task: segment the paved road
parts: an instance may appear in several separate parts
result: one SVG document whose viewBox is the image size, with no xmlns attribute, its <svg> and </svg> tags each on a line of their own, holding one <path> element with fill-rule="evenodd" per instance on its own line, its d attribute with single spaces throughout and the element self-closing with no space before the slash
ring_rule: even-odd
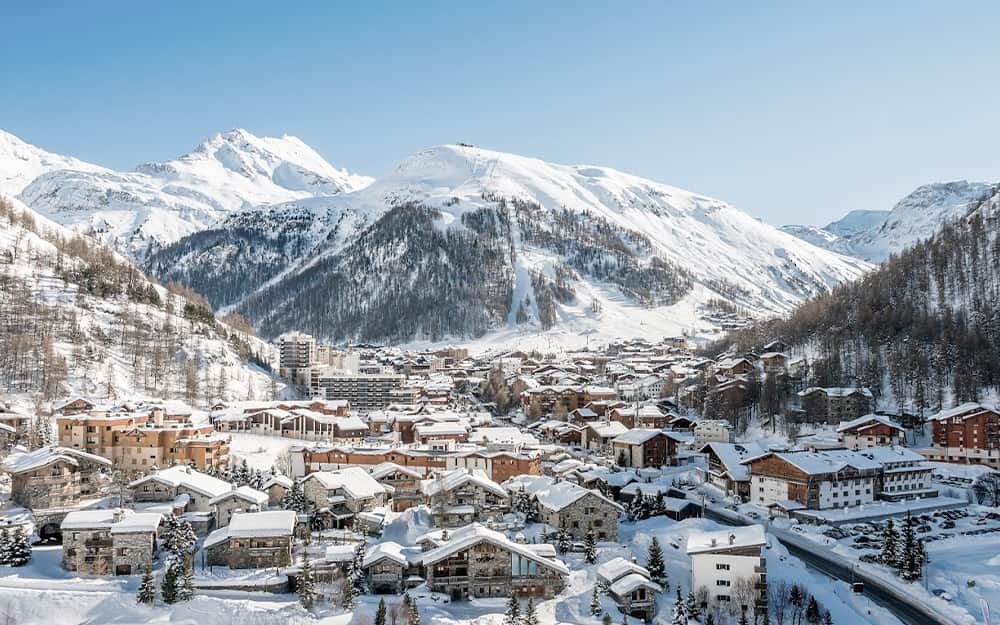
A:
<svg viewBox="0 0 1000 625">
<path fill-rule="evenodd" d="M 893 614 L 906 625 L 958 625 L 956 621 L 919 602 L 914 602 L 912 597 L 894 588 L 879 578 L 869 574 L 862 569 L 853 567 L 841 557 L 826 550 L 819 549 L 806 538 L 796 536 L 791 532 L 770 527 L 768 531 L 773 535 L 788 549 L 789 553 L 797 557 L 809 567 L 829 576 L 850 584 L 855 581 L 862 581 L 866 584 L 864 594 L 873 601 Z M 722 523 L 732 525 L 743 525 L 748 524 L 735 515 L 723 514 L 709 507 L 705 516 Z"/>
</svg>

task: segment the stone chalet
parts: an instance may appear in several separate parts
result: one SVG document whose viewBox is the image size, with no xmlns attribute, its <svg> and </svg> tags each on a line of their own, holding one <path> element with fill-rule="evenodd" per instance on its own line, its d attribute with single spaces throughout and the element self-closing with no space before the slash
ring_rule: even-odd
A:
<svg viewBox="0 0 1000 625">
<path fill-rule="evenodd" d="M 484 471 L 475 469 L 457 469 L 452 471 L 439 473 L 430 479 L 423 481 L 420 486 L 424 501 L 430 508 L 436 524 L 441 527 L 455 527 L 501 515 L 509 511 L 510 501 L 507 491 L 498 484 L 489 479 Z"/>
<path fill-rule="evenodd" d="M 905 445 L 905 429 L 898 423 L 886 416 L 874 414 L 868 414 L 848 421 L 841 422 L 837 428 L 838 440 L 849 449 L 860 449 L 879 446 Z"/>
<path fill-rule="evenodd" d="M 293 483 L 292 478 L 282 475 L 274 475 L 267 480 L 263 485 L 263 490 L 268 494 L 268 506 L 277 508 L 288 490 L 292 489 Z"/>
<path fill-rule="evenodd" d="M 597 491 L 588 489 L 571 482 L 556 481 L 552 478 L 524 476 L 510 480 L 506 483 L 512 492 L 522 489 L 531 495 L 538 503 L 540 521 L 550 526 L 553 531 L 565 529 L 574 540 L 584 540 L 588 532 L 593 531 L 596 539 L 603 541 L 614 541 L 618 539 L 619 516 L 624 512 L 624 508 Z"/>
<path fill-rule="evenodd" d="M 162 519 L 162 514 L 149 512 L 137 513 L 126 509 L 75 510 L 66 515 L 61 525 L 63 539 L 62 548 L 62 565 L 67 570 L 89 575 L 137 575 L 151 567 L 157 551 L 157 535 Z"/>
<path fill-rule="evenodd" d="M 411 566 L 400 544 L 392 541 L 378 542 L 367 550 L 362 562 L 362 566 L 369 590 L 374 594 L 401 594 L 408 588 L 411 583 L 416 581 L 415 576 L 410 576 Z"/>
<path fill-rule="evenodd" d="M 587 423 L 582 433 L 582 438 L 581 443 L 583 447 L 595 451 L 610 451 L 611 447 L 611 441 L 618 436 L 626 432 L 630 429 L 620 422 L 614 421 L 598 421 Z"/>
<path fill-rule="evenodd" d="M 205 540 L 203 545 L 206 555 L 206 561 L 209 566 L 227 566 L 232 569 L 265 568 L 286 566 L 290 564 L 297 516 L 294 511 L 279 510 L 236 514 L 227 526 L 214 531 Z"/>
<path fill-rule="evenodd" d="M 305 498 L 325 520 L 323 522 L 326 527 L 342 527 L 352 521 L 356 514 L 369 511 L 386 505 L 391 494 L 391 488 L 381 484 L 364 469 L 360 467 L 348 467 L 332 471 L 322 471 L 309 474 L 302 482 L 302 487 Z"/>
<path fill-rule="evenodd" d="M 268 506 L 268 494 L 246 486 L 241 486 L 217 496 L 210 500 L 210 505 L 214 507 L 216 527 L 225 527 L 236 513 L 259 512 Z"/>
<path fill-rule="evenodd" d="M 212 500 L 233 491 L 233 484 L 208 475 L 186 466 L 174 466 L 140 478 L 130 483 L 129 487 L 134 501 L 139 503 L 156 502 L 174 502 L 180 498 L 183 502 L 185 511 L 208 513 L 213 511 Z"/>
<path fill-rule="evenodd" d="M 392 507 L 394 511 L 401 512 L 422 502 L 420 483 L 424 476 L 423 472 L 414 468 L 404 467 L 391 462 L 386 462 L 374 466 L 369 471 L 370 475 L 379 483 L 390 488 L 392 492 Z"/>
<path fill-rule="evenodd" d="M 555 557 L 555 549 L 549 544 L 530 545 L 510 540 L 503 534 L 474 523 L 434 540 L 420 540 L 421 545 L 439 544 L 419 556 L 424 569 L 427 587 L 432 591 L 446 594 L 455 600 L 483 597 L 505 598 L 513 595 L 551 598 L 564 588 L 570 570 Z"/>
<path fill-rule="evenodd" d="M 812 423 L 823 423 L 832 425 L 851 420 L 871 412 L 874 397 L 868 388 L 844 387 L 829 388 L 817 387 L 810 387 L 798 393 L 801 406 L 801 411 L 806 421 Z"/>
<path fill-rule="evenodd" d="M 600 586 L 606 589 L 624 614 L 650 622 L 655 612 L 655 595 L 663 590 L 661 586 L 651 581 L 649 570 L 621 557 L 617 557 L 597 566 L 595 572 Z"/>
<path fill-rule="evenodd" d="M 11 476 L 11 499 L 16 503 L 34 511 L 76 506 L 82 499 L 98 493 L 102 475 L 110 471 L 112 463 L 105 458 L 70 448 L 51 446 L 29 452 L 12 454 L 5 459 L 1 469 Z"/>
</svg>

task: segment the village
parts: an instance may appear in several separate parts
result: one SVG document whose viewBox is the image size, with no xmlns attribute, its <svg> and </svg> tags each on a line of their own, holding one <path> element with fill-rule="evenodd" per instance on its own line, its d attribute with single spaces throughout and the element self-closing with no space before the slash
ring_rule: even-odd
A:
<svg viewBox="0 0 1000 625">
<path fill-rule="evenodd" d="M 508 625 L 536 625 L 545 609 L 558 621 L 605 623 L 845 623 L 884 609 L 864 594 L 876 587 L 904 589 L 932 616 L 974 610 L 972 599 L 945 585 L 933 568 L 935 549 L 1000 530 L 1000 414 L 989 405 L 967 404 L 926 416 L 879 411 L 870 389 L 809 387 L 809 364 L 776 339 L 761 353 L 699 356 L 683 337 L 612 344 L 600 349 L 552 355 L 511 350 L 472 356 L 464 347 L 421 352 L 361 345 L 335 350 L 298 331 L 281 336 L 277 372 L 288 384 L 281 398 L 192 406 L 180 401 L 138 397 L 112 403 L 85 397 L 64 398 L 38 414 L 6 407 L 0 416 L 4 450 L 0 560 L 14 576 L 59 567 L 69 579 L 121 579 L 140 605 L 172 605 L 219 593 L 283 596 L 311 613 L 352 615 L 347 622 L 416 624 L 444 604 L 472 615 L 501 614 Z M 803 565 L 813 557 L 849 567 L 848 592 L 813 593 Z"/>
</svg>

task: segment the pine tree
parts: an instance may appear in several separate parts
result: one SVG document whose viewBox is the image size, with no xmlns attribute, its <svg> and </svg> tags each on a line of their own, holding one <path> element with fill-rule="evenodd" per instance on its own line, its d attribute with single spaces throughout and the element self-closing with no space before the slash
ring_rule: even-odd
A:
<svg viewBox="0 0 1000 625">
<path fill-rule="evenodd" d="M 571 547 L 570 537 L 564 525 L 562 525 L 559 530 L 557 538 L 557 551 L 561 554 L 567 553 Z"/>
<path fill-rule="evenodd" d="M 308 610 L 312 608 L 315 594 L 315 575 L 314 570 L 307 553 L 305 553 L 301 570 L 296 585 L 296 593 L 302 606 Z M 381 605 L 383 621 L 382 625 L 384 625 L 384 603 Z"/>
<path fill-rule="evenodd" d="M 8 566 L 10 563 L 10 558 L 12 547 L 11 535 L 5 526 L 0 533 L 0 566 Z"/>
<path fill-rule="evenodd" d="M 712 613 L 708 613 L 706 617 L 705 624 L 703 625 L 715 625 L 715 621 L 714 617 Z"/>
<path fill-rule="evenodd" d="M 663 584 L 666 578 L 662 549 L 658 540 L 654 535 L 648 548 L 647 561 L 647 568 L 653 581 L 659 584 Z M 678 592 L 680 591 L 678 586 Z"/>
<path fill-rule="evenodd" d="M 771 625 L 770 621 L 769 612 L 765 609 L 762 616 L 760 625 Z"/>
<path fill-rule="evenodd" d="M 652 515 L 655 516 L 661 516 L 666 514 L 666 510 L 665 499 L 664 495 L 662 491 L 658 491 L 655 497 L 653 504 Z"/>
<path fill-rule="evenodd" d="M 32 554 L 32 550 L 28 536 L 21 527 L 18 527 L 10 540 L 8 551 L 8 562 L 9 566 L 16 567 L 24 566 L 31 560 Z"/>
<path fill-rule="evenodd" d="M 383 598 L 380 598 L 375 617 L 374 625 L 386 625 L 386 621 L 387 609 Z"/>
<path fill-rule="evenodd" d="M 349 578 L 353 586 L 355 595 L 362 595 L 366 593 L 366 582 L 363 567 L 363 563 L 365 552 L 365 543 L 361 542 L 356 546 L 352 562 L 349 573 Z"/>
<path fill-rule="evenodd" d="M 587 532 L 585 539 L 585 562 L 589 564 L 594 564 L 597 558 L 596 541 L 593 530 L 592 529 Z"/>
<path fill-rule="evenodd" d="M 505 611 L 503 623 L 505 625 L 521 625 L 520 620 L 520 604 L 516 595 L 512 595 L 509 600 Z"/>
<path fill-rule="evenodd" d="M 591 615 L 596 617 L 600 614 L 601 610 L 601 604 L 597 586 L 595 585 L 592 592 L 591 600 L 590 605 L 590 609 Z"/>
<path fill-rule="evenodd" d="M 184 559 L 178 562 L 176 566 L 180 567 L 180 584 L 177 595 L 177 602 L 184 602 L 192 600 L 194 596 L 193 579 L 193 566 L 189 558 L 185 557 Z"/>
<path fill-rule="evenodd" d="M 892 520 L 889 518 L 882 534 L 882 544 L 879 557 L 879 561 L 884 565 L 890 567 L 896 567 L 899 560 L 900 553 L 899 546 L 899 534 Z"/>
<path fill-rule="evenodd" d="M 341 582 L 341 605 L 346 610 L 352 610 L 355 602 L 355 589 L 353 583 L 349 577 L 344 577 Z"/>
<path fill-rule="evenodd" d="M 144 572 L 142 579 L 137 592 L 137 602 L 140 604 L 151 605 L 155 602 L 156 594 L 154 579 L 151 568 L 147 567 Z"/>
<path fill-rule="evenodd" d="M 613 620 L 610 614 L 606 612 L 605 612 L 602 618 L 602 624 L 605 625 L 612 625 Z"/>
<path fill-rule="evenodd" d="M 701 615 L 701 609 L 693 591 L 689 591 L 685 602 L 686 613 L 689 619 L 699 619 Z"/>
<path fill-rule="evenodd" d="M 746 611 L 743 611 L 740 616 L 738 623 L 738 625 L 749 625 L 749 622 L 747 616 Z"/>
<path fill-rule="evenodd" d="M 539 625 L 539 620 L 534 603 L 533 598 L 529 597 L 528 601 L 522 621 L 523 625 Z"/>
<path fill-rule="evenodd" d="M 830 611 L 825 611 L 823 618 L 823 625 L 833 625 L 833 620 L 832 615 Z M 768 622 L 763 625 L 770 625 Z"/>
<path fill-rule="evenodd" d="M 178 600 L 179 582 L 178 573 L 175 567 L 167 564 L 161 584 L 161 595 L 162 599 L 165 604 L 175 604 Z"/>
<path fill-rule="evenodd" d="M 688 619 L 681 594 L 680 586 L 678 586 L 676 592 L 676 599 L 674 603 L 672 617 L 671 625 L 688 625 Z"/>
<path fill-rule="evenodd" d="M 901 551 L 897 564 L 897 569 L 901 577 L 906 581 L 911 582 L 920 578 L 923 561 L 923 549 L 917 537 L 911 515 L 907 513 L 903 526 Z"/>
<path fill-rule="evenodd" d="M 812 625 L 820 625 L 822 614 L 818 603 L 814 597 L 810 597 L 806 610 L 805 616 L 807 621 Z"/>
</svg>

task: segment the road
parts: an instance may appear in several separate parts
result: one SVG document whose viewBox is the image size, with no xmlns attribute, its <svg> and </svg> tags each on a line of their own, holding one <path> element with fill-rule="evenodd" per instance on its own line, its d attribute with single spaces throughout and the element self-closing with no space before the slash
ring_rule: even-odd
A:
<svg viewBox="0 0 1000 625">
<path fill-rule="evenodd" d="M 890 612 L 907 625 L 959 625 L 956 621 L 921 603 L 914 603 L 912 597 L 901 591 L 894 589 L 891 585 L 858 567 L 852 566 L 850 562 L 828 550 L 818 549 L 807 538 L 796 536 L 791 532 L 771 527 L 767 530 L 780 541 L 788 550 L 790 554 L 798 558 L 807 566 L 829 576 L 849 584 L 856 581 L 863 581 L 865 585 L 864 594 L 877 604 Z M 736 515 L 722 514 L 709 506 L 704 513 L 707 518 L 729 525 L 747 525 Z"/>
</svg>

